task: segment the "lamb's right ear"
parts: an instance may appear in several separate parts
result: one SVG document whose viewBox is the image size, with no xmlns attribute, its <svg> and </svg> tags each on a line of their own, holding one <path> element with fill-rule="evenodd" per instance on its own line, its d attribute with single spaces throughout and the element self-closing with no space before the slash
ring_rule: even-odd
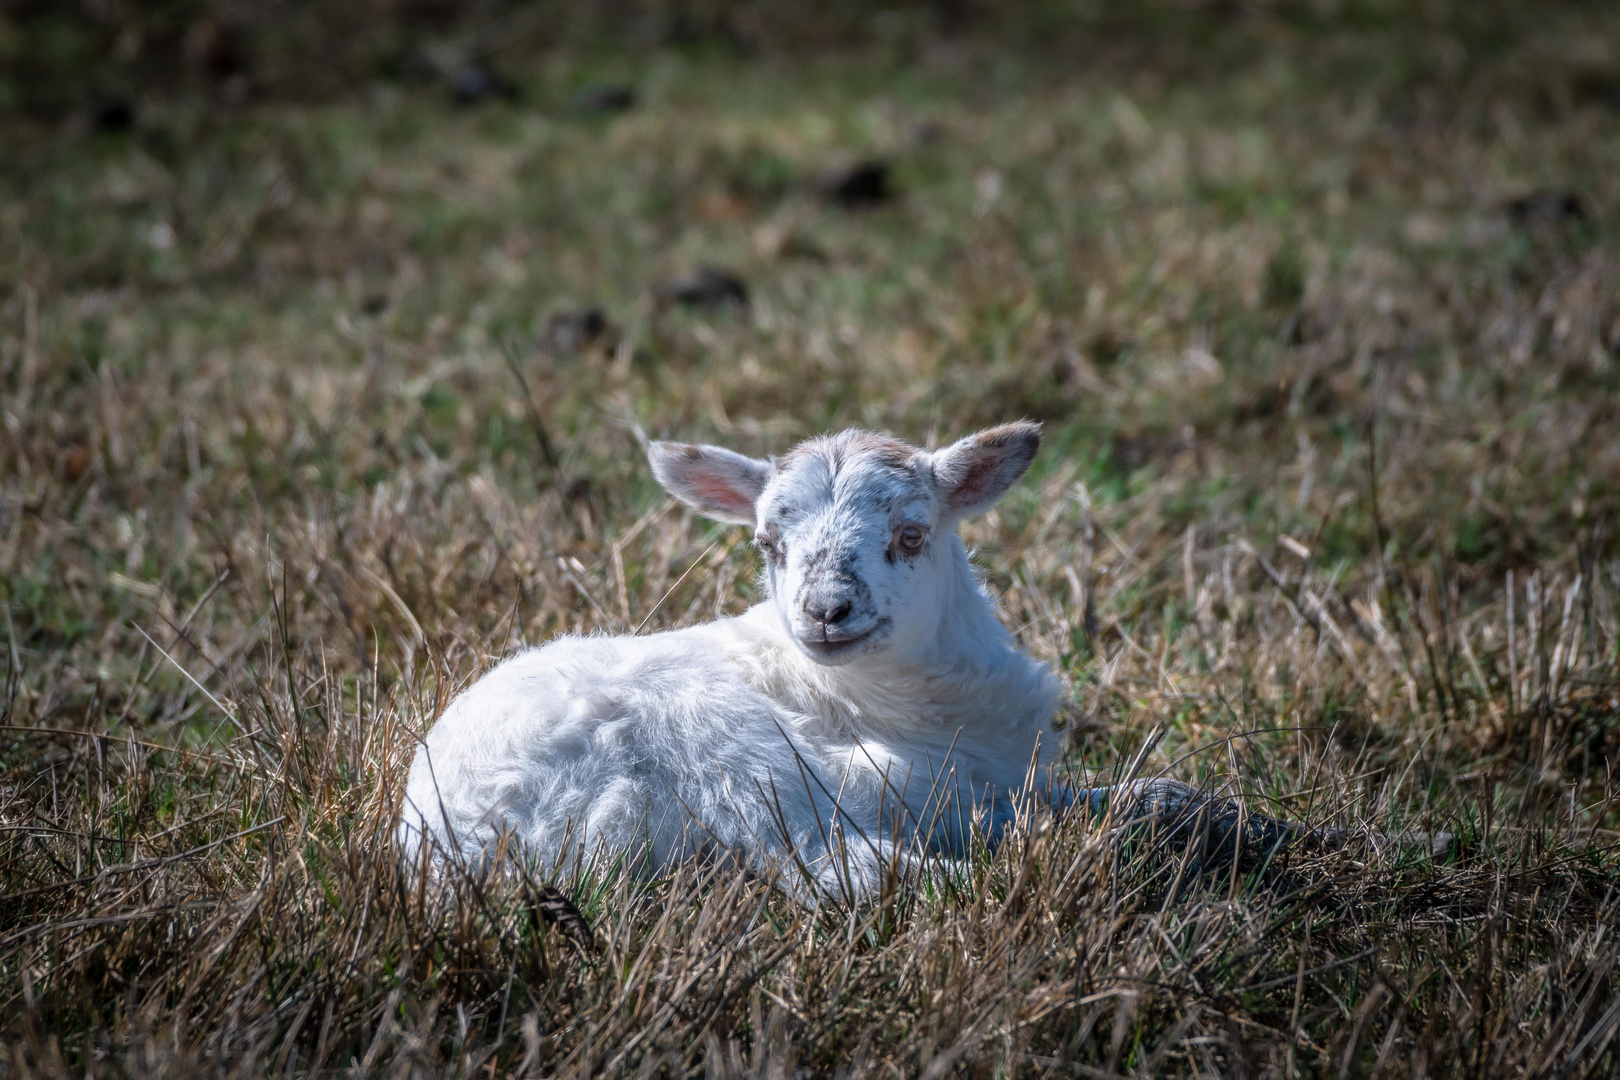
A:
<svg viewBox="0 0 1620 1080">
<path fill-rule="evenodd" d="M 648 458 L 655 477 L 666 490 L 705 516 L 724 522 L 751 525 L 756 521 L 755 505 L 773 473 L 770 462 L 747 457 L 717 446 L 654 441 L 649 445 Z"/>
</svg>

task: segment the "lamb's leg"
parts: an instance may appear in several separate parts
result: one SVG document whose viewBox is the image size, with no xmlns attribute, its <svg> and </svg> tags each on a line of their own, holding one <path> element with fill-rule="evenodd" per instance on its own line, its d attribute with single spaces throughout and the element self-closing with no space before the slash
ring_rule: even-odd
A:
<svg viewBox="0 0 1620 1080">
<path fill-rule="evenodd" d="M 1198 864 L 1210 868 L 1229 865 L 1235 859 L 1241 864 L 1261 863 L 1293 847 L 1334 847 L 1342 840 L 1338 830 L 1310 830 L 1300 825 L 1249 812 L 1235 800 L 1213 796 L 1192 784 L 1159 778 L 1075 791 L 1075 800 L 1096 819 L 1105 820 L 1116 829 L 1138 832 L 1149 838 L 1181 848 L 1193 848 Z"/>
<path fill-rule="evenodd" d="M 1107 820 L 1116 828 L 1140 830 L 1177 846 L 1196 845 L 1203 865 L 1229 865 L 1234 857 L 1242 864 L 1259 864 L 1288 849 L 1335 850 L 1361 834 L 1375 846 L 1423 846 L 1433 858 L 1444 858 L 1452 850 L 1454 838 L 1450 833 L 1363 834 L 1332 827 L 1312 828 L 1246 810 L 1237 800 L 1215 796 L 1193 785 L 1161 777 L 1103 787 L 1062 790 L 1054 793 L 1053 806 L 1061 813 L 1071 807 L 1086 810 L 1094 819 Z"/>
</svg>

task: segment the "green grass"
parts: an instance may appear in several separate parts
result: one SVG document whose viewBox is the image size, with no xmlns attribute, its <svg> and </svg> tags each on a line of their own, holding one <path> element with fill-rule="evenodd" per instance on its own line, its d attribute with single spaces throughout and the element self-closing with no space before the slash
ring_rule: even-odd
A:
<svg viewBox="0 0 1620 1080">
<path fill-rule="evenodd" d="M 526 49 L 528 27 L 494 50 L 518 95 L 460 109 L 438 88 L 377 80 L 306 96 L 275 80 L 245 108 L 193 86 L 143 97 L 134 131 L 104 135 L 15 114 L 0 192 L 0 572 L 8 702 L 0 730 L 0 1075 L 553 1074 L 1610 1075 L 1618 1068 L 1615 947 L 1620 560 L 1620 119 L 1593 73 L 1620 48 L 1612 12 L 1560 6 L 1527 27 L 1517 13 L 1326 6 L 1010 18 L 944 40 L 915 12 L 794 56 L 713 46 Z M 508 650 L 567 632 L 690 625 L 758 599 L 748 537 L 681 511 L 651 481 L 638 440 L 670 434 L 766 454 L 826 428 L 862 424 L 931 444 L 1022 415 L 1046 422 L 1042 458 L 996 512 L 966 527 L 1010 627 L 1067 678 L 1072 762 L 1107 777 L 1135 761 L 1298 820 L 1460 833 L 1448 862 L 1362 847 L 1247 877 L 1196 874 L 1177 854 L 1119 846 L 1081 820 L 1026 832 L 958 878 L 901 883 L 874 905 L 807 913 L 726 866 L 554 875 L 596 929 L 597 951 L 582 954 L 534 911 L 536 883 L 459 884 L 449 903 L 414 892 L 396 866 L 390 823 L 414 741 L 453 693 Z M 656 286 L 703 263 L 730 267 L 749 283 L 749 309 L 687 312 L 656 301 Z M 893 161 L 897 200 L 855 213 L 814 197 L 824 170 L 873 155 Z M 589 305 L 605 310 L 609 334 L 575 352 L 544 347 L 551 317 Z M 628 78 L 642 104 L 608 119 L 572 108 L 577 85 Z M 1579 193 L 1583 219 L 1522 221 L 1510 201 L 1548 189 Z"/>
</svg>

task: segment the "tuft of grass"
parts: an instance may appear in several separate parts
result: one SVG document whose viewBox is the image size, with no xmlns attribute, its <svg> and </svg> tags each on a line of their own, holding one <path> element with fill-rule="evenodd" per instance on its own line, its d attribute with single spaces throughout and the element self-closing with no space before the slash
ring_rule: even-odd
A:
<svg viewBox="0 0 1620 1080">
<path fill-rule="evenodd" d="M 436 87 L 373 81 L 360 90 L 223 103 L 206 91 L 152 94 L 123 133 L 21 123 L 0 187 L 0 664 L 0 1074 L 22 1076 L 969 1074 L 1607 1076 L 1618 1070 L 1615 756 L 1620 752 L 1619 124 L 1592 57 L 1620 46 L 1614 13 L 1572 4 L 1522 34 L 1513 18 L 1349 4 L 1098 14 L 1067 23 L 1042 8 L 949 39 L 913 13 L 795 59 L 689 46 L 496 52 L 518 91 L 463 109 Z M 1047 447 L 1020 489 L 966 531 L 1020 641 L 1066 676 L 1071 767 L 1087 778 L 1139 767 L 1225 791 L 1276 817 L 1387 832 L 1451 830 L 1462 839 L 1444 862 L 1364 845 L 1250 872 L 1201 872 L 1177 851 L 1115 842 L 1085 820 L 1033 824 L 959 873 L 898 882 L 871 904 L 806 911 L 726 864 L 686 864 L 653 879 L 634 864 L 421 891 L 399 869 L 391 826 L 413 746 L 451 696 L 507 651 L 566 633 L 667 629 L 739 611 L 758 598 L 755 557 L 742 532 L 698 520 L 661 495 L 641 461 L 645 437 L 707 438 L 760 454 L 840 424 L 885 427 L 927 444 L 1020 415 L 1046 421 Z M 815 196 L 829 168 L 890 160 L 898 196 L 855 213 Z M 659 286 L 710 264 L 745 279 L 751 304 L 689 310 L 660 301 Z M 607 117 L 564 106 L 587 77 L 631 80 L 639 106 Z M 1526 195 L 1575 192 L 1581 214 L 1514 212 Z M 600 331 L 558 334 L 598 306 Z"/>
</svg>

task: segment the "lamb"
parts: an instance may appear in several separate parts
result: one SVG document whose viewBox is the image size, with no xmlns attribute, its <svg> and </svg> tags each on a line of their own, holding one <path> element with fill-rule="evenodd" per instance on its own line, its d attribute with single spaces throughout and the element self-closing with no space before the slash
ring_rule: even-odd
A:
<svg viewBox="0 0 1620 1080">
<path fill-rule="evenodd" d="M 964 856 L 975 834 L 993 838 L 1031 804 L 1062 810 L 1077 801 L 1099 815 L 1110 801 L 1151 817 L 1207 809 L 1228 834 L 1240 820 L 1253 842 L 1277 847 L 1302 833 L 1162 779 L 1071 793 L 1050 775 L 1061 741 L 1052 724 L 1063 686 L 1053 670 L 1021 650 L 998 620 L 955 527 L 994 504 L 1026 471 L 1040 446 L 1039 425 L 1023 422 L 986 429 L 931 454 L 889 436 L 856 430 L 810 439 L 781 458 L 753 459 L 717 446 L 654 442 L 648 451 L 652 471 L 663 487 L 704 516 L 754 528 L 768 599 L 736 617 L 648 636 L 567 636 L 507 658 L 454 700 L 424 739 L 411 768 L 397 835 L 408 863 L 425 864 L 423 845 L 463 865 L 479 865 L 500 847 L 549 864 L 573 854 L 629 853 L 658 867 L 700 851 L 730 853 L 801 892 L 862 896 L 876 888 L 891 868 Z"/>
</svg>

